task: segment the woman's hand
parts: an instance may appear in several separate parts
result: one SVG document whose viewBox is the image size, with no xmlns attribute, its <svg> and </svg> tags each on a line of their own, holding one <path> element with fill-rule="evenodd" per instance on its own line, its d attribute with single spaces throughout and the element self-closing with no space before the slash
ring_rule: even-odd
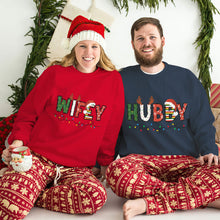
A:
<svg viewBox="0 0 220 220">
<path fill-rule="evenodd" d="M 2 160 L 6 165 L 10 165 L 9 164 L 11 160 L 11 153 L 14 148 L 18 147 L 23 146 L 23 141 L 19 140 L 15 140 L 10 146 L 9 144 L 9 147 L 4 150 L 2 154 Z"/>
<path fill-rule="evenodd" d="M 94 176 L 95 174 L 96 178 L 100 179 L 101 183 L 102 182 L 106 179 L 106 174 L 105 176 L 106 170 L 108 166 L 101 166 L 101 169 L 96 167 L 93 167 L 92 170 Z M 106 186 L 108 189 L 109 186 L 107 182 L 106 181 Z"/>
<path fill-rule="evenodd" d="M 106 172 L 106 170 L 108 166 L 101 166 L 101 181 L 102 183 L 105 179 L 106 180 Z M 107 180 L 106 183 L 106 188 L 110 187 L 109 186 L 109 183 L 108 185 Z"/>
<path fill-rule="evenodd" d="M 94 176 L 99 179 L 100 177 L 101 179 L 101 169 L 96 167 L 93 167 L 92 170 Z"/>
<path fill-rule="evenodd" d="M 102 182 L 106 179 L 105 172 L 106 174 L 106 170 L 108 166 L 101 166 L 101 172 L 100 170 L 101 176 L 101 182 Z"/>
</svg>

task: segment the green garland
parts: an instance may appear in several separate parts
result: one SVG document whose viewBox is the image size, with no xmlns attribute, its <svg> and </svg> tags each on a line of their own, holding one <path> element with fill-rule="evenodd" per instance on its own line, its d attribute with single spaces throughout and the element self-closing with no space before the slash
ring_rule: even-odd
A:
<svg viewBox="0 0 220 220">
<path fill-rule="evenodd" d="M 199 34 L 195 42 L 196 46 L 196 48 L 200 48 L 199 56 L 197 61 L 199 72 L 199 78 L 201 81 L 209 97 L 209 93 L 212 81 L 211 82 L 210 69 L 212 69 L 212 62 L 210 56 L 209 57 L 210 52 L 210 48 L 211 40 L 213 36 L 215 27 L 214 25 L 213 14 L 219 13 L 219 12 L 215 7 L 210 0 L 197 0 L 198 6 L 199 6 L 201 14 L 201 25 Z M 192 0 L 195 2 L 196 0 Z"/>
<path fill-rule="evenodd" d="M 27 58 L 26 66 L 23 77 L 18 79 L 15 84 L 9 85 L 9 87 L 13 90 L 13 94 L 8 98 L 8 100 L 13 108 L 14 112 L 17 112 L 23 102 L 27 96 L 34 86 L 39 75 L 39 72 L 37 67 L 42 66 L 46 66 L 45 59 L 47 58 L 46 51 L 58 21 L 58 18 L 62 11 L 67 1 L 68 0 L 33 0 L 37 8 L 37 12 L 36 16 L 32 18 L 34 22 L 34 27 L 31 27 L 29 32 L 25 35 L 33 38 L 33 42 L 26 45 L 32 45 L 32 50 L 30 54 Z"/>
<path fill-rule="evenodd" d="M 210 47 L 211 39 L 212 39 L 215 27 L 214 25 L 213 14 L 220 14 L 216 7 L 212 4 L 211 0 L 192 0 L 193 2 L 197 2 L 201 13 L 201 25 L 199 34 L 197 38 L 194 43 L 197 46 L 195 47 L 200 49 L 199 56 L 197 61 L 199 73 L 199 78 L 201 81 L 209 97 L 209 93 L 212 81 L 211 82 L 210 69 L 212 69 L 212 64 L 210 56 L 209 57 L 210 51 Z M 140 5 L 144 7 L 149 7 L 151 11 L 152 9 L 157 10 L 159 9 L 159 4 L 162 0 L 129 0 L 132 1 L 138 5 Z M 129 9 L 128 0 L 112 0 L 115 7 L 119 9 L 120 13 L 122 9 L 125 9 L 128 14 Z M 166 7 L 169 1 L 169 0 L 163 0 L 163 1 Z M 174 0 L 170 0 L 171 1 L 174 5 Z"/>
<path fill-rule="evenodd" d="M 26 66 L 23 77 L 18 79 L 15 84 L 9 85 L 13 92 L 13 93 L 8 99 L 14 111 L 17 112 L 23 102 L 34 86 L 39 75 L 38 66 L 45 66 L 45 59 L 47 58 L 46 51 L 58 21 L 58 18 L 62 11 L 67 1 L 68 0 L 33 0 L 37 8 L 37 12 L 36 16 L 32 18 L 34 21 L 34 25 L 26 35 L 33 37 L 33 42 L 26 45 L 32 45 L 32 50 L 27 59 Z M 213 37 L 214 29 L 213 13 L 219 13 L 219 12 L 212 3 L 211 0 L 192 0 L 193 2 L 197 2 L 201 12 L 201 17 L 202 23 L 200 29 L 199 35 L 195 41 L 196 47 L 200 49 L 198 60 L 199 77 L 209 97 L 209 92 L 211 84 L 210 70 L 212 67 L 212 63 L 209 55 L 211 38 Z M 159 9 L 159 5 L 162 0 L 130 0 L 141 6 L 156 10 Z M 129 9 L 128 0 L 112 0 L 114 6 L 120 11 L 125 9 L 128 14 Z M 167 7 L 169 0 L 163 0 L 163 1 Z M 171 1 L 174 5 L 174 0 L 170 0 Z M 16 84 L 20 82 L 20 86 Z"/>
<path fill-rule="evenodd" d="M 154 10 L 158 10 L 159 8 L 159 4 L 161 0 L 129 0 L 132 1 L 138 5 L 141 5 L 143 7 L 149 7 L 151 11 L 153 8 Z M 128 0 L 112 0 L 114 6 L 121 12 L 123 8 L 124 10 L 125 8 L 127 15 L 129 10 Z M 166 4 L 170 1 L 168 0 L 163 0 L 165 4 L 166 7 L 168 5 Z M 174 1 L 173 0 L 169 0 L 173 3 L 174 5 Z"/>
</svg>

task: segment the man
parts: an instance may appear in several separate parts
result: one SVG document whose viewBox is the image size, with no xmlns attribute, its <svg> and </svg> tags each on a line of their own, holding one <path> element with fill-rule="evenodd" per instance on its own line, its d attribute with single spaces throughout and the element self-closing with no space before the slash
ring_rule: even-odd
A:
<svg viewBox="0 0 220 220">
<path fill-rule="evenodd" d="M 215 143 L 215 130 L 212 124 L 214 120 L 206 93 L 201 84 L 191 71 L 181 67 L 174 66 L 162 61 L 163 49 L 165 40 L 159 20 L 152 18 L 141 18 L 133 24 L 131 29 L 132 45 L 138 65 L 125 68 L 121 71 L 125 92 L 125 113 L 121 131 L 121 136 L 118 142 L 118 152 L 121 158 L 113 162 L 107 170 L 106 175 L 107 180 L 113 191 L 119 196 L 130 199 L 123 205 L 124 219 L 127 220 L 138 214 L 155 214 L 170 213 L 178 209 L 185 210 L 205 206 L 220 208 L 220 169 L 218 153 L 218 149 Z"/>
</svg>

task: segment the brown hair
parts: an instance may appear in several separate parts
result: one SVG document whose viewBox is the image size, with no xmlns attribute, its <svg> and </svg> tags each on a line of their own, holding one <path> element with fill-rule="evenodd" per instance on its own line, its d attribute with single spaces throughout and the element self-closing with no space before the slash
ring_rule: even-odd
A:
<svg viewBox="0 0 220 220">
<path fill-rule="evenodd" d="M 57 60 L 50 63 L 49 66 L 56 65 L 60 65 L 65 67 L 74 65 L 76 67 L 78 63 L 76 58 L 75 51 L 75 46 L 70 53 L 63 57 L 64 58 L 60 61 Z M 100 59 L 98 63 L 97 62 L 97 66 L 107 71 L 112 71 L 117 69 L 108 57 L 105 52 L 103 48 L 100 45 Z"/>
<path fill-rule="evenodd" d="M 133 42 L 134 40 L 134 31 L 138 31 L 141 27 L 147 24 L 151 24 L 156 26 L 160 34 L 160 37 L 163 37 L 163 30 L 159 20 L 155 18 L 149 17 L 143 17 L 139 19 L 134 22 L 131 29 L 131 38 Z"/>
</svg>

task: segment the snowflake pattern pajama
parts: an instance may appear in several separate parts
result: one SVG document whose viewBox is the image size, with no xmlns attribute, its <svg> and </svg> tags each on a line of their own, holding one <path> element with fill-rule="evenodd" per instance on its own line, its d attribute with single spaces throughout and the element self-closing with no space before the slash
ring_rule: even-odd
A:
<svg viewBox="0 0 220 220">
<path fill-rule="evenodd" d="M 29 212 L 34 205 L 54 211 L 73 214 L 80 214 L 82 213 L 93 214 L 103 206 L 106 201 L 107 197 L 105 189 L 99 181 L 98 179 L 93 176 L 91 169 L 87 168 L 74 168 L 62 167 L 58 168 L 55 164 L 36 154 L 33 157 L 33 164 L 31 169 L 27 172 L 19 173 L 11 169 L 5 173 L 5 174 L 0 180 L 0 219 L 5 220 L 19 220 L 24 218 Z M 55 186 L 53 184 L 57 173 L 59 173 L 60 177 Z"/>
<path fill-rule="evenodd" d="M 134 154 L 118 159 L 111 163 L 106 172 L 107 180 L 113 190 L 118 196 L 127 198 L 129 199 L 142 198 L 146 201 L 146 214 L 155 214 L 170 213 L 178 209 L 187 210 L 203 206 L 207 206 L 208 203 L 212 202 L 220 197 L 220 165 L 208 167 L 207 165 L 200 165 L 199 161 L 192 157 L 188 156 L 149 156 Z"/>
</svg>

